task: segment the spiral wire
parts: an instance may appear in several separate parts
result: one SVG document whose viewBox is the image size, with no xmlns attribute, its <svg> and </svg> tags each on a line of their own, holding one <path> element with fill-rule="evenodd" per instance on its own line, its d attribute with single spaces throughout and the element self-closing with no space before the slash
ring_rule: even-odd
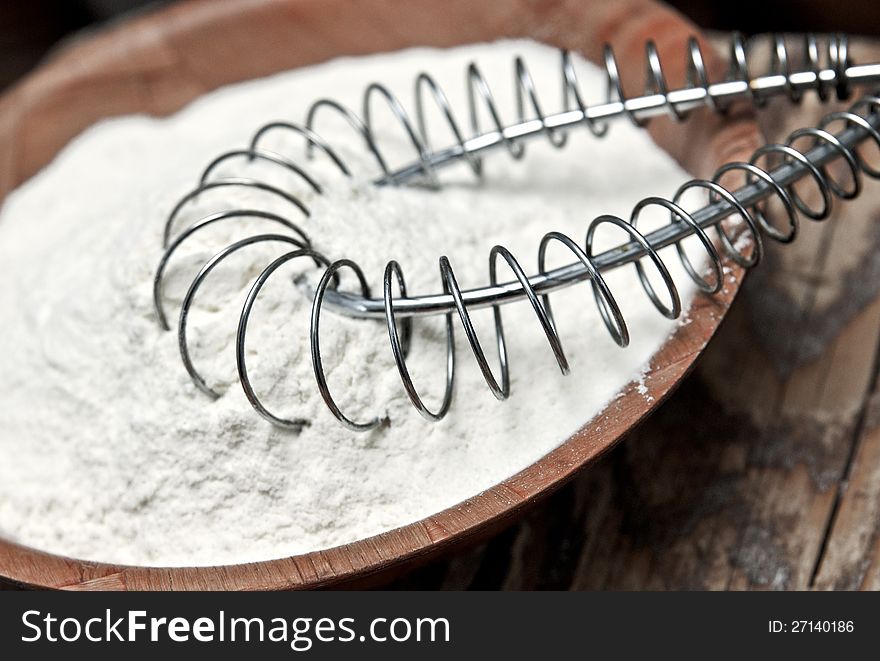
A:
<svg viewBox="0 0 880 661">
<path fill-rule="evenodd" d="M 381 172 L 376 184 L 398 184 L 418 178 L 439 186 L 438 167 L 451 161 L 465 161 L 477 177 L 482 175 L 482 150 L 494 146 L 503 146 L 513 159 L 524 157 L 524 137 L 543 134 L 555 148 L 564 146 L 569 128 L 582 123 L 599 138 L 607 133 L 609 120 L 620 115 L 642 126 L 646 107 L 682 120 L 690 109 L 669 90 L 656 46 L 646 44 L 647 79 L 645 99 L 653 99 L 651 107 L 625 98 L 615 56 L 609 47 L 604 52 L 607 102 L 617 108 L 599 122 L 582 98 L 571 53 L 561 52 L 563 112 L 548 116 L 524 60 L 515 58 L 516 125 L 505 125 L 487 80 L 474 63 L 466 71 L 470 133 L 466 135 L 440 85 L 426 72 L 415 80 L 415 122 L 388 88 L 376 82 L 366 87 L 361 117 L 334 100 L 320 99 L 310 106 L 304 126 L 276 121 L 259 128 L 247 149 L 228 151 L 210 162 L 194 189 L 181 198 L 166 219 L 163 238 L 165 248 L 154 278 L 154 303 L 159 324 L 170 330 L 162 288 L 168 264 L 181 245 L 202 229 L 219 222 L 253 219 L 273 222 L 284 232 L 253 234 L 225 247 L 202 266 L 182 301 L 178 324 L 178 340 L 183 363 L 197 388 L 214 398 L 220 394 L 195 367 L 188 346 L 187 321 L 199 288 L 218 264 L 239 251 L 262 242 L 292 247 L 266 267 L 252 285 L 241 313 L 236 340 L 237 375 L 247 398 L 261 416 L 278 427 L 299 430 L 308 420 L 284 418 L 269 411 L 255 391 L 246 363 L 247 328 L 254 305 L 267 280 L 286 263 L 304 257 L 325 270 L 313 292 L 309 348 L 317 387 L 327 407 L 343 426 L 354 431 L 369 431 L 389 422 L 385 415 L 358 422 L 343 413 L 330 390 L 323 364 L 319 332 L 325 300 L 334 299 L 336 310 L 349 314 L 358 306 L 369 306 L 369 316 L 384 319 L 392 354 L 405 392 L 414 408 L 427 420 L 440 421 L 452 407 L 455 373 L 455 327 L 459 324 L 489 391 L 500 401 L 510 397 L 511 381 L 501 306 L 512 300 L 527 299 L 563 375 L 571 369 L 551 310 L 550 291 L 587 280 L 603 324 L 616 344 L 625 348 L 631 332 L 602 271 L 632 262 L 644 293 L 659 313 L 670 320 L 681 316 L 681 296 L 659 251 L 672 244 L 687 275 L 701 291 L 714 295 L 723 287 L 724 257 L 747 269 L 761 262 L 764 238 L 786 243 L 796 239 L 800 215 L 819 222 L 830 215 L 833 198 L 850 199 L 860 194 L 862 174 L 878 179 L 880 172 L 864 161 L 854 145 L 869 137 L 880 148 L 880 98 L 866 95 L 848 110 L 829 113 L 815 128 L 796 129 L 783 144 L 767 144 L 755 151 L 748 162 L 725 163 L 711 178 L 686 181 L 670 198 L 650 197 L 637 203 L 628 218 L 602 214 L 589 223 L 583 242 L 557 231 L 544 235 L 538 246 L 538 273 L 530 277 L 509 249 L 498 244 L 489 253 L 489 286 L 482 291 L 462 291 L 448 257 L 439 258 L 441 296 L 408 298 L 403 270 L 394 259 L 385 268 L 381 299 L 372 299 L 367 277 L 350 258 L 332 261 L 315 250 L 305 230 L 285 215 L 256 209 L 233 209 L 215 213 L 174 231 L 185 208 L 208 190 L 229 187 L 253 188 L 283 201 L 307 219 L 309 207 L 289 190 L 260 180 L 241 177 L 213 178 L 214 171 L 231 159 L 257 160 L 301 179 L 312 194 L 322 195 L 323 187 L 297 162 L 260 146 L 269 131 L 287 131 L 304 138 L 309 159 L 318 149 L 346 178 L 352 169 L 314 129 L 318 113 L 332 110 L 350 123 Z M 830 36 L 824 53 L 828 69 L 823 68 L 817 38 L 806 36 L 803 62 L 815 77 L 805 86 L 803 74 L 798 80 L 784 39 L 773 39 L 769 77 L 780 77 L 771 90 L 799 103 L 806 88 L 826 99 L 832 85 L 838 97 L 848 96 L 851 72 L 846 38 Z M 412 336 L 412 314 L 443 314 L 446 334 L 446 374 L 443 398 L 434 411 L 425 403 L 411 376 L 407 363 Z M 723 113 L 731 99 L 746 94 L 759 106 L 767 98 L 754 83 L 734 94 L 717 89 L 708 79 L 700 46 L 693 38 L 688 45 L 688 90 L 704 90 L 700 103 Z M 390 168 L 372 124 L 375 99 L 385 103 L 402 128 L 416 156 L 412 166 L 395 171 Z M 474 301 L 492 309 L 498 373 L 494 373 L 471 318 Z M 431 100 L 438 107 L 454 138 L 453 147 L 434 151 L 429 139 L 425 114 Z M 569 280 L 555 284 L 546 263 L 548 246 L 559 242 L 575 257 Z M 738 35 L 732 41 L 729 81 L 751 81 L 745 43 Z M 668 233 L 645 233 L 638 228 L 640 216 L 651 206 L 669 213 Z M 626 233 L 626 244 L 600 254 L 596 252 L 596 234 L 605 225 Z M 805 176 L 813 181 L 822 199 L 819 208 L 810 207 L 795 190 L 795 182 Z M 701 273 L 681 245 L 686 236 L 695 236 L 706 255 L 707 273 Z M 787 221 L 781 229 L 769 221 L 760 203 L 771 196 L 779 200 Z M 709 206 L 691 213 L 683 207 L 683 196 L 695 188 L 708 193 Z M 836 159 L 845 164 L 851 185 L 845 186 L 828 173 L 826 162 Z M 359 292 L 341 292 L 339 273 L 349 270 L 359 282 Z M 515 278 L 509 283 L 499 283 L 498 261 L 502 259 Z M 731 174 L 741 174 L 745 187 L 734 189 L 720 183 Z M 841 121 L 850 135 L 844 139 L 826 129 Z M 484 133 L 479 120 L 479 107 L 490 118 L 491 128 Z M 650 268 L 660 280 L 659 292 L 647 273 Z M 724 225 L 722 219 L 732 216 L 740 222 Z M 567 121 L 554 123 L 550 117 L 565 117 Z M 710 229 L 717 234 L 717 244 L 708 235 Z"/>
<path fill-rule="evenodd" d="M 373 83 L 367 87 L 362 100 L 362 119 L 351 110 L 331 99 L 320 99 L 312 104 L 307 114 L 305 129 L 313 131 L 319 115 L 329 111 L 341 115 L 359 134 L 380 170 L 379 184 L 397 184 L 419 178 L 437 186 L 437 167 L 464 159 L 477 177 L 482 177 L 482 159 L 468 144 L 488 135 L 480 120 L 480 108 L 488 118 L 491 131 L 499 136 L 497 140 L 515 160 L 522 158 L 525 152 L 524 139 L 509 128 L 536 122 L 535 133 L 545 135 L 553 146 L 560 148 L 566 144 L 567 133 L 550 121 L 524 58 L 516 57 L 514 61 L 514 87 L 516 94 L 516 120 L 512 125 L 504 121 L 489 83 L 475 62 L 468 65 L 466 74 L 469 133 L 465 131 L 442 88 L 429 73 L 423 72 L 416 77 L 414 89 L 414 122 L 398 97 L 380 83 Z M 679 121 L 689 114 L 684 102 L 673 101 L 656 44 L 648 40 L 645 47 L 646 76 L 643 98 L 660 99 L 659 104 L 646 108 L 626 97 L 616 57 L 612 48 L 606 44 L 603 50 L 603 64 L 606 92 L 603 106 L 620 105 L 618 112 L 638 126 L 644 126 L 647 110 L 653 115 L 666 114 Z M 823 52 L 825 63 L 821 61 L 819 43 L 814 34 L 804 37 L 803 72 L 816 73 L 826 67 L 834 73 L 834 90 L 841 100 L 849 96 L 848 41 L 844 35 L 829 35 Z M 382 98 L 413 149 L 415 167 L 392 171 L 373 126 L 371 109 L 376 95 Z M 607 134 L 608 122 L 593 119 L 584 100 L 571 51 L 563 50 L 560 54 L 562 114 L 576 109 L 578 117 L 566 122 L 566 128 L 581 122 L 598 138 Z M 700 43 L 692 37 L 687 46 L 688 89 L 702 89 L 705 93 L 700 103 L 720 112 L 725 111 L 734 95 L 710 84 Z M 786 41 L 780 36 L 774 36 L 770 66 L 763 78 L 782 77 L 785 83 L 773 93 L 786 95 L 794 102 L 799 102 L 804 90 L 803 83 L 795 84 L 795 71 Z M 724 83 L 752 81 L 746 40 L 738 33 L 731 38 L 730 54 L 731 66 Z M 426 111 L 433 101 L 454 139 L 453 152 L 433 150 L 427 130 Z M 805 87 L 814 90 L 823 100 L 829 97 L 829 82 L 817 74 Z M 757 85 L 746 85 L 745 92 L 756 105 L 763 105 L 767 97 Z M 308 143 L 306 157 L 313 155 L 314 143 Z"/>
<path fill-rule="evenodd" d="M 538 256 L 538 274 L 546 273 L 546 249 L 551 242 L 560 242 L 569 249 L 590 273 L 589 281 L 600 316 L 614 341 L 622 348 L 629 343 L 629 331 L 618 304 L 595 260 L 594 246 L 597 230 L 606 223 L 622 230 L 644 251 L 645 259 L 659 276 L 662 288 L 659 292 L 649 278 L 642 258 L 633 262 L 643 290 L 654 307 L 666 318 L 677 319 L 682 311 L 680 294 L 659 251 L 637 227 L 640 214 L 649 206 L 658 206 L 669 213 L 671 222 L 687 224 L 699 240 L 706 254 L 711 279 L 699 273 L 679 243 L 674 244 L 686 272 L 701 290 L 714 295 L 722 288 L 723 256 L 748 269 L 760 262 L 765 237 L 783 243 L 793 240 L 797 232 L 799 212 L 814 220 L 823 220 L 829 216 L 831 196 L 848 199 L 859 193 L 862 173 L 876 178 L 879 173 L 866 163 L 855 149 L 849 148 L 821 127 L 836 121 L 843 121 L 866 130 L 880 149 L 880 135 L 874 125 L 851 110 L 828 114 L 816 129 L 800 129 L 792 133 L 784 145 L 768 145 L 756 151 L 749 162 L 728 163 L 718 169 L 710 179 L 688 181 L 677 190 L 671 200 L 655 197 L 640 200 L 627 219 L 609 215 L 597 216 L 588 226 L 585 241 L 580 244 L 572 237 L 558 232 L 547 233 L 540 241 Z M 823 202 L 819 210 L 808 207 L 790 186 L 779 185 L 772 173 L 754 163 L 773 153 L 794 159 L 792 144 L 806 137 L 830 145 L 846 165 L 851 183 L 849 188 L 844 187 L 820 167 L 813 166 L 808 170 L 819 188 Z M 488 388 L 497 399 L 506 399 L 510 393 L 509 366 L 500 304 L 492 305 L 499 375 L 493 373 L 448 258 L 441 256 L 439 264 L 444 293 L 451 293 L 456 317 Z M 448 410 L 454 369 L 454 339 L 450 313 L 446 313 L 448 354 L 447 385 L 440 411 L 432 414 L 412 383 L 406 363 L 406 353 L 394 342 L 400 321 L 395 315 L 391 287 L 392 280 L 403 282 L 403 274 L 398 264 L 392 261 L 385 270 L 384 305 L 386 323 L 397 368 L 413 406 L 428 420 L 438 420 Z M 493 286 L 498 284 L 497 265 L 500 256 L 513 272 L 532 308 L 562 373 L 568 373 L 569 366 L 553 316 L 549 296 L 539 294 L 514 255 L 505 247 L 496 245 L 489 254 L 489 282 Z M 679 204 L 685 192 L 694 188 L 706 188 L 711 198 L 727 204 L 750 240 L 741 246 L 720 224 L 715 226 L 721 249 L 720 253 L 699 223 Z M 748 180 L 765 182 L 784 208 L 787 219 L 786 232 L 774 227 L 756 206 L 748 207 L 739 201 L 735 192 L 719 183 L 724 175 L 740 171 Z M 312 345 L 313 354 L 320 354 L 317 335 L 321 306 L 329 282 L 325 281 L 317 291 L 313 310 Z M 857 106 L 867 105 L 873 113 L 880 111 L 880 98 L 867 96 Z M 336 416 L 351 429 L 371 429 L 381 423 L 379 419 L 353 427 L 342 416 Z M 325 388 L 324 395 L 330 405 L 334 401 Z"/>
</svg>

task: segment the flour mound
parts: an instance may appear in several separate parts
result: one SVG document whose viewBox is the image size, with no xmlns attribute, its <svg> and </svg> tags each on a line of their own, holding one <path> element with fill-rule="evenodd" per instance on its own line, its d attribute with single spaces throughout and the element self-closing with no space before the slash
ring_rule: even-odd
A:
<svg viewBox="0 0 880 661">
<path fill-rule="evenodd" d="M 504 307 L 512 377 L 512 398 L 501 404 L 492 397 L 457 326 L 458 370 L 453 409 L 444 421 L 430 425 L 412 408 L 401 386 L 382 323 L 344 319 L 329 312 L 323 317 L 321 342 L 331 389 L 347 415 L 357 421 L 388 415 L 391 425 L 367 434 L 348 433 L 328 412 L 314 384 L 308 342 L 310 299 L 293 280 L 321 275 L 305 259 L 292 262 L 269 281 L 254 309 L 248 337 L 248 364 L 257 392 L 275 414 L 309 420 L 300 434 L 269 426 L 248 404 L 235 377 L 234 334 L 244 296 L 263 267 L 288 248 L 283 245 L 252 246 L 226 261 L 205 283 L 194 304 L 189 332 L 194 363 L 221 396 L 214 402 L 195 389 L 181 364 L 174 332 L 161 332 L 152 307 L 152 276 L 160 256 L 163 222 L 176 201 L 195 186 L 200 170 L 222 151 L 246 145 L 254 131 L 269 120 L 302 120 L 310 100 L 328 95 L 359 108 L 358 92 L 377 78 L 405 96 L 419 71 L 430 70 L 447 90 L 454 108 L 466 109 L 464 73 L 471 59 L 480 62 L 509 121 L 513 121 L 512 58 L 523 53 L 547 100 L 558 99 L 558 53 L 535 43 L 505 42 L 444 51 L 422 49 L 332 62 L 216 91 L 169 119 L 129 117 L 103 122 L 78 137 L 50 166 L 8 198 L 0 216 L 0 307 L 7 312 L 0 331 L 3 350 L 0 389 L 0 535 L 40 549 L 91 560 L 150 565 L 203 565 L 271 559 L 349 542 L 420 519 L 478 493 L 537 460 L 597 414 L 643 367 L 674 326 L 652 307 L 630 267 L 610 275 L 609 282 L 629 322 L 633 344 L 618 350 L 602 325 L 586 284 L 553 295 L 553 308 L 573 374 L 563 378 L 528 303 Z M 207 214 L 233 208 L 259 208 L 283 214 L 301 226 L 330 260 L 348 257 L 360 263 L 374 292 L 380 292 L 386 260 L 400 261 L 410 294 L 440 292 L 438 258 L 447 254 L 464 289 L 488 283 L 488 250 L 498 242 L 513 251 L 527 272 L 536 272 L 539 237 L 554 229 L 581 240 L 592 217 L 606 212 L 626 216 L 641 196 L 670 194 L 687 176 L 639 130 L 621 123 L 601 142 L 584 129 L 571 132 L 568 147 L 557 151 L 544 141 L 530 143 L 522 163 L 500 152 L 486 156 L 486 183 L 477 184 L 465 166 L 445 171 L 443 191 L 372 186 L 370 162 L 346 123 L 327 114 L 316 128 L 351 165 L 356 175 L 348 181 L 319 153 L 308 166 L 326 189 L 319 196 L 294 177 L 269 167 L 229 161 L 215 176 L 262 176 L 296 193 L 312 211 L 308 219 L 283 200 L 252 190 L 222 189 L 201 195 L 174 224 L 177 231 Z M 204 261 L 230 242 L 257 231 L 277 231 L 279 226 L 253 219 L 212 226 L 185 244 L 168 267 L 164 304 L 174 325 L 187 286 Z M 444 339 L 442 318 L 416 321 L 410 370 L 430 407 L 436 407 L 443 390 Z M 413 158 L 391 118 L 376 117 L 390 159 L 401 164 Z M 266 137 L 265 147 L 305 163 L 302 144 L 281 132 Z M 579 63 L 586 98 L 601 98 L 602 78 L 594 67 Z M 487 354 L 494 352 L 491 312 L 473 314 Z M 693 290 L 667 249 L 674 276 L 685 301 Z M 438 115 L 430 135 L 437 145 L 451 140 Z M 560 247 L 552 266 L 570 261 L 571 255 Z M 344 274 L 343 287 L 355 288 L 351 274 Z M 610 230 L 607 241 L 624 239 Z"/>
</svg>

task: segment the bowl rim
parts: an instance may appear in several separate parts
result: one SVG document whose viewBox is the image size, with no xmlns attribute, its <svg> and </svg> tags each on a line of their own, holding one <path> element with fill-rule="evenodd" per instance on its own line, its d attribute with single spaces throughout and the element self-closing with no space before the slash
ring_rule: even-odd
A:
<svg viewBox="0 0 880 661">
<path fill-rule="evenodd" d="M 653 357 L 643 380 L 630 382 L 610 404 L 563 443 L 521 471 L 490 488 L 440 512 L 392 530 L 332 548 L 270 560 L 228 565 L 173 567 L 124 565 L 76 559 L 31 548 L 0 537 L 0 577 L 21 587 L 76 589 L 171 590 L 275 590 L 368 585 L 392 570 L 413 567 L 457 546 L 469 544 L 503 526 L 609 451 L 628 432 L 658 407 L 684 378 L 719 325 L 734 298 L 744 271 L 729 263 L 728 286 L 714 298 L 697 293 L 684 319 Z M 601 418 L 601 428 L 593 423 Z"/>
</svg>

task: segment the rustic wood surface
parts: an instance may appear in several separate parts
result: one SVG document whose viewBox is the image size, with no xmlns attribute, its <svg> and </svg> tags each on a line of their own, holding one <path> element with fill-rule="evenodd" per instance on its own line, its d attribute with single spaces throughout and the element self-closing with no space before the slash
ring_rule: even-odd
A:
<svg viewBox="0 0 880 661">
<path fill-rule="evenodd" d="M 880 182 L 867 178 L 861 199 L 838 207 L 828 222 L 802 224 L 802 234 L 793 245 L 769 245 L 765 262 L 750 274 L 721 328 L 684 384 L 656 413 L 599 462 L 547 500 L 522 521 L 481 546 L 425 568 L 393 584 L 393 588 L 500 589 L 880 589 L 880 381 L 877 374 L 880 325 Z M 780 102 L 759 115 L 768 138 L 782 140 L 792 128 L 813 125 L 830 108 L 809 102 L 795 111 Z M 861 42 L 857 51 L 860 62 L 880 59 L 880 43 Z"/>
<path fill-rule="evenodd" d="M 698 373 L 669 404 L 605 460 L 560 491 L 525 520 L 485 544 L 410 575 L 395 587 L 789 587 L 851 583 L 870 573 L 876 501 L 869 452 L 878 452 L 865 405 L 873 385 L 873 355 L 880 315 L 869 284 L 874 249 L 870 200 L 861 201 L 863 212 L 838 232 L 836 220 L 806 231 L 795 249 L 772 253 Z M 359 53 L 420 43 L 447 45 L 499 35 L 533 36 L 589 52 L 606 39 L 619 45 L 625 77 L 641 80 L 643 38 L 659 35 L 672 86 L 682 82 L 684 37 L 693 29 L 677 17 L 643 0 L 516 4 L 449 2 L 439 13 L 427 2 L 316 3 L 309 0 L 268 0 L 241 5 L 233 17 L 226 3 L 192 2 L 74 47 L 0 101 L 0 191 L 8 190 L 44 164 L 64 142 L 98 117 L 139 110 L 165 114 L 216 85 L 326 58 L 330 53 Z M 341 579 L 378 580 L 375 572 L 475 541 L 532 506 L 537 495 L 566 481 L 581 465 L 597 458 L 650 408 L 632 388 L 608 410 L 609 421 L 601 431 L 590 427 L 529 470 L 454 509 L 379 538 L 322 553 L 236 567 L 169 570 L 126 568 L 55 558 L 0 541 L 0 571 L 28 584 L 85 589 L 180 588 L 267 588 L 330 585 Z M 723 121 L 703 113 L 681 131 L 660 120 L 652 125 L 653 136 L 695 173 L 749 150 L 758 137 L 746 111 Z M 685 373 L 715 329 L 737 289 L 737 271 L 725 296 L 700 300 L 692 319 L 658 355 L 647 384 L 658 403 Z M 399 32 L 393 22 L 375 20 L 385 10 L 412 28 Z M 355 21 L 356 35 L 340 21 L 327 19 L 334 11 Z M 841 487 L 849 474 L 860 489 Z M 709 68 L 717 73 L 721 60 L 710 57 Z"/>
</svg>

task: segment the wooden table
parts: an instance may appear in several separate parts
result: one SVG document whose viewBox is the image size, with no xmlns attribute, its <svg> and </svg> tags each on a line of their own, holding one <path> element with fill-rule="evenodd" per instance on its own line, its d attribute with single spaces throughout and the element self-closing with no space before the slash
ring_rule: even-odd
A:
<svg viewBox="0 0 880 661">
<path fill-rule="evenodd" d="M 721 329 L 683 386 L 659 411 L 598 464 L 538 506 L 526 519 L 482 546 L 420 570 L 391 587 L 403 589 L 880 589 L 880 392 L 878 350 L 880 335 L 880 181 L 866 179 L 864 195 L 854 202 L 838 204 L 833 217 L 823 223 L 803 222 L 797 242 L 786 246 L 769 245 L 764 263 L 751 273 Z M 761 114 L 764 132 L 773 140 L 783 139 L 794 127 L 811 126 L 830 108 L 807 102 L 795 111 L 783 101 Z M 860 43 L 858 61 L 880 58 L 880 43 Z"/>
</svg>

